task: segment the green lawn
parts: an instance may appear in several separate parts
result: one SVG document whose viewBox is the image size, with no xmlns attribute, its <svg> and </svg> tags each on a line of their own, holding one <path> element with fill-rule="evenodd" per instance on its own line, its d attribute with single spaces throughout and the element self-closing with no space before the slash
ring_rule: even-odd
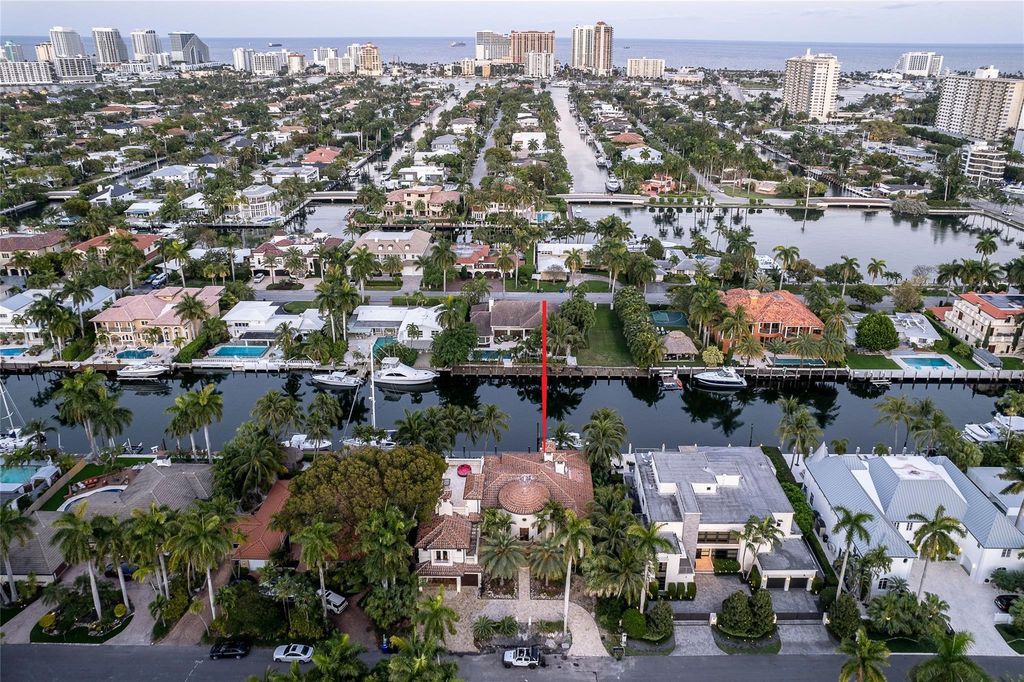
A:
<svg viewBox="0 0 1024 682">
<path fill-rule="evenodd" d="M 536 281 L 521 284 L 510 279 L 505 281 L 505 291 L 512 292 L 530 292 L 561 293 L 566 291 L 569 287 L 568 282 Z M 585 293 L 608 293 L 610 289 L 607 281 L 597 280 L 587 280 L 577 284 L 577 289 Z"/>
<path fill-rule="evenodd" d="M 1002 366 L 1004 369 L 1011 370 L 1024 370 L 1024 362 L 1021 358 L 1015 357 L 1001 356 Z"/>
<path fill-rule="evenodd" d="M 291 301 L 284 304 L 282 307 L 284 311 L 290 314 L 300 314 L 307 310 L 317 308 L 317 304 L 313 301 Z"/>
<path fill-rule="evenodd" d="M 623 333 L 621 323 L 609 306 L 599 305 L 596 310 L 595 322 L 588 333 L 588 346 L 580 350 L 578 354 L 578 364 L 588 366 L 632 366 L 633 362 L 627 347 Z"/>
<path fill-rule="evenodd" d="M 997 624 L 995 627 L 1000 634 L 1011 648 L 1018 654 L 1024 654 L 1024 632 L 1019 631 L 1010 624 Z"/>
<path fill-rule="evenodd" d="M 63 503 L 65 499 L 64 495 L 67 491 L 69 486 L 91 477 L 104 473 L 104 467 L 97 464 L 86 464 L 63 489 L 58 491 L 44 504 L 40 508 L 41 511 L 57 511 L 59 506 Z"/>
<path fill-rule="evenodd" d="M 882 355 L 866 354 L 861 354 L 853 352 L 847 352 L 846 359 L 847 365 L 852 369 L 899 369 L 899 366 L 892 360 Z"/>
</svg>

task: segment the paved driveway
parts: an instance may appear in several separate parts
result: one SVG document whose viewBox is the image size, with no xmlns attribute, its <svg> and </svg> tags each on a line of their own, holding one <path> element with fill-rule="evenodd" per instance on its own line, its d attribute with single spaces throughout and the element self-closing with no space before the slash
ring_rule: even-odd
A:
<svg viewBox="0 0 1024 682">
<path fill-rule="evenodd" d="M 989 584 L 975 584 L 957 562 L 932 562 L 928 569 L 923 591 L 937 594 L 950 605 L 949 613 L 951 625 L 955 630 L 971 632 L 975 637 L 975 644 L 971 651 L 972 655 L 979 656 L 991 655 L 1000 656 L 1013 656 L 1013 652 L 994 627 L 994 617 L 997 611 L 992 599 L 999 593 Z M 909 582 L 909 587 L 916 592 L 924 565 L 924 561 L 916 561 Z"/>
<path fill-rule="evenodd" d="M 797 654 L 801 655 L 814 654 L 831 654 L 835 652 L 836 646 L 827 633 L 825 626 L 821 623 L 792 623 L 778 622 L 778 629 L 779 635 L 782 642 L 781 654 Z"/>
<path fill-rule="evenodd" d="M 722 601 L 738 590 L 750 595 L 749 588 L 736 576 L 717 576 L 710 574 L 696 574 L 697 595 L 693 601 L 676 600 L 671 602 L 674 611 L 678 613 L 716 613 L 721 611 Z"/>
</svg>

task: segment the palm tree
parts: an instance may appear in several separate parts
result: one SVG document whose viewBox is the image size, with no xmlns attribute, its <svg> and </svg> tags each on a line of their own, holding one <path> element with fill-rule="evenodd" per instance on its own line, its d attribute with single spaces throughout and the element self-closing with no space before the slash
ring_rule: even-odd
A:
<svg viewBox="0 0 1024 682">
<path fill-rule="evenodd" d="M 209 433 L 209 425 L 215 421 L 220 422 L 223 417 L 223 396 L 215 392 L 216 386 L 211 383 L 190 394 L 189 406 L 193 423 L 202 427 L 206 446 L 209 464 L 213 463 L 211 443 Z"/>
<path fill-rule="evenodd" d="M 626 435 L 625 425 L 618 413 L 609 408 L 600 408 L 592 414 L 589 422 L 583 427 L 584 443 L 584 453 L 598 482 L 602 482 L 611 474 L 611 462 L 613 458 L 619 457 Z"/>
<path fill-rule="evenodd" d="M 442 239 L 437 241 L 433 250 L 430 255 L 430 259 L 434 265 L 441 270 L 443 278 L 443 292 L 447 293 L 447 274 L 455 265 L 457 261 L 457 256 L 452 249 L 452 242 Z"/>
<path fill-rule="evenodd" d="M 1018 465 L 1007 465 L 1004 471 L 997 475 L 1002 480 L 1011 482 L 1000 491 L 1000 494 L 1007 495 L 1020 495 L 1024 490 L 1024 466 Z M 1020 529 L 1020 523 L 1024 509 L 1024 505 L 1021 505 L 1015 518 L 1014 526 Z"/>
<path fill-rule="evenodd" d="M 589 555 L 593 548 L 591 523 L 586 518 L 580 518 L 570 509 L 566 514 L 565 522 L 555 537 L 557 541 L 563 548 L 566 563 L 563 620 L 563 635 L 568 631 L 568 622 L 569 600 L 574 562 L 581 561 Z"/>
<path fill-rule="evenodd" d="M 732 348 L 734 341 L 737 337 L 741 338 L 745 335 L 749 333 L 750 321 L 743 306 L 739 304 L 735 310 L 726 312 L 718 326 L 718 331 L 721 336 L 728 339 L 728 349 Z"/>
<path fill-rule="evenodd" d="M 780 263 L 780 275 L 778 287 L 781 291 L 786 271 L 789 269 L 799 260 L 800 256 L 799 248 L 796 246 L 788 246 L 776 245 L 773 250 L 775 254 L 775 259 Z"/>
<path fill-rule="evenodd" d="M 840 669 L 839 682 L 885 682 L 886 679 L 882 669 L 890 664 L 887 662 L 890 652 L 884 643 L 869 638 L 864 628 L 860 628 L 853 639 L 844 640 L 839 647 L 839 651 L 849 656 Z"/>
<path fill-rule="evenodd" d="M 387 590 L 401 576 L 407 573 L 412 550 L 406 538 L 409 532 L 415 525 L 415 521 L 409 518 L 396 506 L 388 505 L 382 509 L 371 512 L 358 526 L 357 531 L 359 539 L 358 548 L 364 555 L 363 564 L 367 578 Z"/>
<path fill-rule="evenodd" d="M 807 456 L 815 445 L 822 438 L 822 430 L 812 415 L 805 407 L 801 407 L 791 415 L 784 415 L 777 430 L 781 441 L 794 452 L 791 466 L 795 466 L 798 455 Z"/>
<path fill-rule="evenodd" d="M 358 657 L 367 650 L 360 644 L 351 642 L 348 633 L 336 633 L 331 638 L 317 645 L 313 657 L 313 663 L 321 679 L 342 682 L 361 680 L 365 678 L 366 672 L 366 666 Z"/>
<path fill-rule="evenodd" d="M 196 336 L 199 323 L 207 319 L 209 315 L 204 304 L 196 295 L 187 294 L 174 306 L 173 310 L 181 320 L 189 324 L 192 334 L 192 339 Z"/>
<path fill-rule="evenodd" d="M 84 371 L 64 377 L 61 381 L 60 388 L 53 394 L 56 399 L 62 401 L 58 406 L 58 415 L 66 422 L 83 425 L 90 446 L 91 457 L 97 456 L 94 427 L 97 406 L 106 396 L 106 389 L 102 377 L 91 367 L 87 367 Z"/>
<path fill-rule="evenodd" d="M 185 270 L 186 261 L 188 260 L 188 250 L 186 245 L 182 242 L 175 240 L 170 240 L 161 242 L 160 250 L 165 264 L 171 261 L 176 261 L 178 265 L 178 270 L 180 275 L 183 288 L 186 287 Z"/>
<path fill-rule="evenodd" d="M 162 589 L 164 597 L 170 599 L 170 584 L 169 575 L 167 571 L 164 547 L 171 530 L 172 512 L 170 508 L 165 506 L 158 506 L 155 502 L 151 502 L 148 509 L 137 508 L 132 510 L 131 519 L 131 538 L 136 546 L 135 555 L 140 556 L 154 556 L 154 565 L 157 569 L 157 584 Z"/>
<path fill-rule="evenodd" d="M 172 565 L 180 566 L 185 565 L 192 569 L 205 572 L 212 619 L 217 617 L 214 586 L 212 582 L 212 571 L 232 550 L 237 533 L 231 526 L 233 520 L 214 513 L 206 513 L 200 510 L 193 510 L 183 516 L 167 543 Z"/>
<path fill-rule="evenodd" d="M 990 679 L 980 665 L 969 657 L 968 653 L 975 641 L 974 635 L 968 632 L 955 632 L 951 634 L 942 633 L 932 638 L 936 648 L 935 656 L 916 665 L 911 669 L 909 677 L 912 682 L 984 682 Z"/>
<path fill-rule="evenodd" d="M 129 555 L 129 538 L 127 534 L 128 526 L 120 524 L 116 518 L 103 515 L 97 515 L 90 519 L 94 538 L 95 551 L 100 558 L 108 558 L 115 569 L 117 575 L 122 597 L 122 602 L 126 610 L 130 612 L 131 608 L 128 596 L 125 578 L 122 567 L 122 561 Z"/>
<path fill-rule="evenodd" d="M 55 530 L 51 543 L 57 546 L 68 565 L 85 563 L 89 580 L 95 612 L 98 620 L 103 619 L 102 609 L 94 567 L 95 556 L 93 527 L 85 517 L 88 505 L 87 501 L 80 504 L 74 512 L 65 512 L 52 523 Z"/>
<path fill-rule="evenodd" d="M 741 337 L 739 343 L 735 346 L 734 353 L 740 357 L 744 358 L 748 364 L 752 361 L 761 358 L 765 355 L 765 351 L 764 347 L 758 339 L 750 334 Z"/>
<path fill-rule="evenodd" d="M 437 316 L 438 324 L 444 329 L 451 329 L 465 320 L 465 313 L 461 302 L 453 296 L 448 296 L 440 306 Z"/>
<path fill-rule="evenodd" d="M 861 511 L 853 513 L 845 507 L 838 505 L 833 508 L 837 516 L 837 521 L 831 530 L 834 535 L 842 533 L 844 537 L 844 546 L 843 559 L 839 576 L 839 595 L 845 587 L 844 580 L 849 558 L 854 542 L 858 539 L 864 543 L 870 542 L 870 535 L 866 527 L 875 518 L 871 513 Z"/>
<path fill-rule="evenodd" d="M 307 566 L 316 568 L 319 574 L 321 603 L 324 617 L 327 618 L 326 588 L 325 581 L 325 563 L 338 557 L 338 548 L 334 539 L 340 531 L 340 524 L 326 522 L 319 520 L 310 525 L 306 526 L 292 536 L 292 542 L 300 545 L 300 560 Z"/>
<path fill-rule="evenodd" d="M 499 250 L 498 255 L 495 261 L 495 267 L 501 272 L 503 280 L 509 274 L 513 272 L 516 268 L 518 257 L 510 246 L 503 245 Z"/>
<path fill-rule="evenodd" d="M 820 340 L 811 334 L 805 333 L 797 336 L 789 341 L 787 346 L 790 351 L 802 359 L 815 358 L 820 356 Z"/>
<path fill-rule="evenodd" d="M 23 515 L 13 506 L 5 504 L 0 507 L 0 555 L 3 559 L 10 593 L 11 602 L 19 601 L 16 584 L 10 559 L 10 551 L 16 541 L 22 547 L 33 537 L 33 521 L 28 517 Z M 4 594 L 0 589 L 0 595 Z"/>
<path fill-rule="evenodd" d="M 529 553 L 529 564 L 531 573 L 542 580 L 547 587 L 549 580 L 561 578 L 565 569 L 564 548 L 558 542 L 557 538 L 552 536 L 534 544 Z"/>
<path fill-rule="evenodd" d="M 914 533 L 914 545 L 918 553 L 925 561 L 917 595 L 920 600 L 929 563 L 933 560 L 941 560 L 958 550 L 954 536 L 962 538 L 967 534 L 959 519 L 945 514 L 945 507 L 941 504 L 936 507 L 932 518 L 919 513 L 912 513 L 907 516 L 908 521 L 922 524 Z"/>
<path fill-rule="evenodd" d="M 440 680 L 445 681 L 454 679 L 454 672 L 448 668 L 455 664 L 440 663 L 439 649 L 436 640 L 417 637 L 414 632 L 411 637 L 392 636 L 391 641 L 397 650 L 397 654 L 389 660 L 388 671 L 389 682 L 418 682 L 422 680 Z"/>
<path fill-rule="evenodd" d="M 633 547 L 643 562 L 643 588 L 641 592 L 639 610 L 643 614 L 645 605 L 645 600 L 649 588 L 651 565 L 657 558 L 658 552 L 669 552 L 672 548 L 672 543 L 661 534 L 662 524 L 652 522 L 648 524 L 637 523 L 630 527 L 629 533 L 633 541 Z"/>
<path fill-rule="evenodd" d="M 366 246 L 361 246 L 350 253 L 348 263 L 349 272 L 351 276 L 359 285 L 359 290 L 360 296 L 365 295 L 365 283 L 378 268 L 378 264 L 375 257 Z"/>
<path fill-rule="evenodd" d="M 489 536 L 481 542 L 479 553 L 480 565 L 489 577 L 498 579 L 503 586 L 507 580 L 516 576 L 520 567 L 525 563 L 526 559 L 522 544 L 509 533 L 505 532 Z"/>
<path fill-rule="evenodd" d="M 849 278 L 856 274 L 859 268 L 859 262 L 855 257 L 841 256 L 840 271 L 843 278 L 843 282 L 841 292 L 841 298 L 844 298 L 847 285 Z"/>
<path fill-rule="evenodd" d="M 886 396 L 881 403 L 877 404 L 876 408 L 881 415 L 875 424 L 887 424 L 894 427 L 894 452 L 897 448 L 899 427 L 901 423 L 909 426 L 913 417 L 913 412 L 911 404 L 905 395 L 898 396 Z"/>
<path fill-rule="evenodd" d="M 886 261 L 883 259 L 871 258 L 869 263 L 866 268 L 867 273 L 871 278 L 873 284 L 876 280 L 876 279 L 883 276 L 886 271 Z"/>
<path fill-rule="evenodd" d="M 454 635 L 456 631 L 456 624 L 460 619 L 459 614 L 453 609 L 444 604 L 444 590 L 440 587 L 437 594 L 420 602 L 412 619 L 414 624 L 422 626 L 422 636 L 424 640 L 440 641 L 444 644 L 447 635 Z"/>
<path fill-rule="evenodd" d="M 983 261 L 987 263 L 990 256 L 998 250 L 998 245 L 996 239 L 996 235 L 992 233 L 984 233 L 978 237 L 976 244 L 975 251 L 983 257 Z"/>
<path fill-rule="evenodd" d="M 579 273 L 583 268 L 585 263 L 584 259 L 584 255 L 581 249 L 570 249 L 565 256 L 565 266 L 570 272 L 572 278 L 571 285 L 575 284 L 575 275 Z"/>
<path fill-rule="evenodd" d="M 298 425 L 302 419 L 302 411 L 297 401 L 280 391 L 271 390 L 267 392 L 257 400 L 250 415 L 266 428 L 273 436 L 280 436 L 288 426 Z"/>
<path fill-rule="evenodd" d="M 475 420 L 479 428 L 479 432 L 485 436 L 485 450 L 489 449 L 489 440 L 493 438 L 496 447 L 499 441 L 500 443 L 502 433 L 508 430 L 509 424 L 509 415 L 494 404 L 486 404 L 475 414 Z"/>
<path fill-rule="evenodd" d="M 767 546 L 775 550 L 779 549 L 784 535 L 781 528 L 777 525 L 774 517 L 768 516 L 761 518 L 752 515 L 744 525 L 744 529 L 739 536 L 744 552 L 740 560 L 742 571 L 747 552 L 753 553 L 753 558 L 751 564 L 751 571 L 757 558 L 757 554 L 761 552 L 763 547 Z M 746 575 L 749 576 L 750 570 L 746 570 Z"/>
<path fill-rule="evenodd" d="M 84 313 L 84 305 L 92 300 L 92 290 L 85 281 L 83 277 L 71 277 L 66 279 L 60 292 L 60 296 L 65 302 L 69 302 L 73 304 L 78 315 L 79 321 L 79 326 L 83 334 L 85 334 Z"/>
<path fill-rule="evenodd" d="M 232 448 L 231 457 L 233 464 L 231 474 L 237 490 L 246 492 L 254 498 L 271 487 L 282 467 L 282 448 L 275 436 L 251 423 L 244 423 L 239 429 L 235 438 L 230 441 L 228 447 Z"/>
</svg>

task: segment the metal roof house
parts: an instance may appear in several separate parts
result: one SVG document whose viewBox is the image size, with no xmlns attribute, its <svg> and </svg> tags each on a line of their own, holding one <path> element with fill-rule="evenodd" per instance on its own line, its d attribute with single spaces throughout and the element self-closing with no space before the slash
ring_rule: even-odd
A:
<svg viewBox="0 0 1024 682">
<path fill-rule="evenodd" d="M 945 456 L 925 457 L 917 455 L 880 456 L 863 454 L 831 455 L 823 444 L 817 451 L 793 469 L 816 513 L 816 530 L 830 550 L 837 556 L 845 544 L 845 537 L 831 533 L 837 518 L 835 508 L 841 506 L 853 511 L 867 512 L 875 518 L 868 526 L 870 542 L 853 541 L 853 551 L 860 556 L 878 546 L 884 546 L 892 561 L 891 569 L 872 586 L 872 593 L 886 590 L 892 577 L 908 578 L 917 555 L 912 545 L 915 531 L 922 525 L 910 518 L 914 513 L 932 517 L 940 504 L 947 514 L 960 520 L 967 535 L 955 539 L 960 551 L 955 559 L 975 583 L 986 582 L 996 569 L 1024 569 L 1024 561 L 1017 556 L 1024 547 L 1024 535 L 992 500 Z"/>
</svg>

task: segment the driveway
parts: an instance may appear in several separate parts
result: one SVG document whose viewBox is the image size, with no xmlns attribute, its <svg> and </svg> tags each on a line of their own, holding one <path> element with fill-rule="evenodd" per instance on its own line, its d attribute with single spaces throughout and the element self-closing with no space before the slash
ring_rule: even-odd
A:
<svg viewBox="0 0 1024 682">
<path fill-rule="evenodd" d="M 710 624 L 698 624 L 678 625 L 674 627 L 675 648 L 670 655 L 675 656 L 713 656 L 726 655 L 715 643 Z"/>
<path fill-rule="evenodd" d="M 995 628 L 994 616 L 998 612 L 992 600 L 998 593 L 991 585 L 974 583 L 957 561 L 933 562 L 929 565 L 924 587 L 924 592 L 933 592 L 949 603 L 950 624 L 955 630 L 971 632 L 975 638 L 975 644 L 970 653 L 976 656 L 1011 656 L 1015 654 Z M 924 565 L 924 561 L 915 561 L 909 582 L 910 590 L 917 591 Z"/>
<path fill-rule="evenodd" d="M 830 654 L 835 653 L 836 645 L 829 636 L 823 623 L 792 623 L 778 622 L 778 629 L 779 636 L 782 642 L 781 654 L 804 655 Z"/>
<path fill-rule="evenodd" d="M 740 581 L 739 576 L 715 576 L 711 574 L 696 574 L 697 591 L 695 599 L 691 601 L 679 600 L 671 602 L 674 612 L 679 613 L 717 613 L 721 611 L 722 603 L 727 597 L 737 591 L 742 591 L 746 594 L 750 594 L 748 587 Z"/>
</svg>

